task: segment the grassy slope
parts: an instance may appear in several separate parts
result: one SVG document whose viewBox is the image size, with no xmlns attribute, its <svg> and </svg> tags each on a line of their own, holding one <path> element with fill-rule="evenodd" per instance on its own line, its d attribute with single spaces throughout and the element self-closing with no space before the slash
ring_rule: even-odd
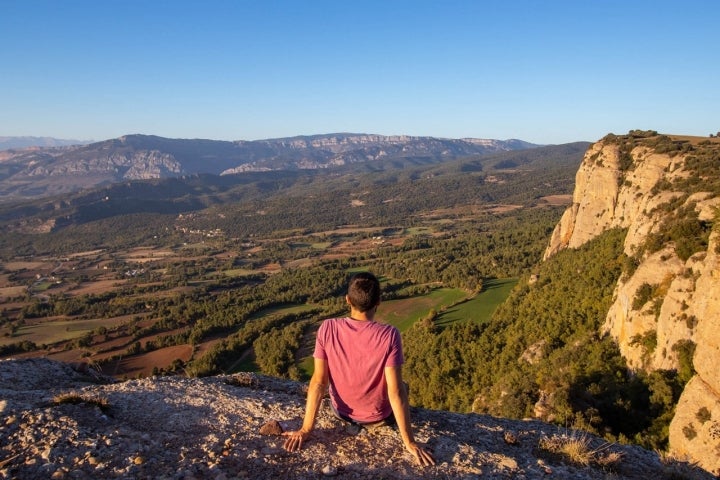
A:
<svg viewBox="0 0 720 480">
<path fill-rule="evenodd" d="M 484 281 L 484 289 L 479 295 L 461 302 L 442 312 L 434 323 L 442 328 L 455 322 L 472 321 L 483 324 L 489 322 L 492 315 L 496 308 L 505 301 L 513 288 L 517 283 L 517 279 L 496 279 Z"/>
</svg>

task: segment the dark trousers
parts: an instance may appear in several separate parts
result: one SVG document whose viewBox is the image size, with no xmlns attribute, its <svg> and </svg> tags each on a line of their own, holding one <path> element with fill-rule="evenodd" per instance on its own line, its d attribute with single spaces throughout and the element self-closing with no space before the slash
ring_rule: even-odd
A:
<svg viewBox="0 0 720 480">
<path fill-rule="evenodd" d="M 378 421 L 372 422 L 359 422 L 349 417 L 338 412 L 331 401 L 330 403 L 331 409 L 336 417 L 341 420 L 348 423 L 362 427 L 367 428 L 374 428 L 384 426 L 396 426 L 396 420 L 392 411 L 389 416 L 385 418 Z"/>
</svg>

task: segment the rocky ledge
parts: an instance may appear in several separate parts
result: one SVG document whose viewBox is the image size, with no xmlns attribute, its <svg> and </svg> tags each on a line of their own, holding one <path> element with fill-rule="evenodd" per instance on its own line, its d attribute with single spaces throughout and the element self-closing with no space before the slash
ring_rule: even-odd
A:
<svg viewBox="0 0 720 480">
<path fill-rule="evenodd" d="M 226 375 L 206 378 L 156 377 L 114 383 L 89 369 L 42 359 L 0 360 L 0 479 L 83 479 L 106 478 L 129 479 L 309 479 L 331 477 L 346 479 L 485 478 L 571 478 L 576 479 L 645 478 L 715 478 L 709 474 L 690 465 L 633 446 L 610 444 L 589 434 L 564 429 L 536 421 L 515 421 L 474 414 L 461 414 L 412 408 L 412 417 L 417 439 L 432 449 L 438 465 L 421 469 L 404 449 L 397 432 L 388 426 L 372 431 L 353 429 L 334 418 L 325 403 L 321 411 L 316 430 L 301 452 L 289 453 L 282 449 L 280 431 L 298 428 L 304 409 L 304 384 L 250 374 Z"/>
</svg>

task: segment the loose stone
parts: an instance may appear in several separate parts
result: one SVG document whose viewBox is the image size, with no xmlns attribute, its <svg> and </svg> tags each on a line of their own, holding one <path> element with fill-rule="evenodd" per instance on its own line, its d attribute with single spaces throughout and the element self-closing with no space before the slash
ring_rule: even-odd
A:
<svg viewBox="0 0 720 480">
<path fill-rule="evenodd" d="M 327 465 L 322 468 L 322 471 L 323 475 L 328 476 L 335 476 L 337 473 L 337 468 L 331 465 Z"/>
</svg>

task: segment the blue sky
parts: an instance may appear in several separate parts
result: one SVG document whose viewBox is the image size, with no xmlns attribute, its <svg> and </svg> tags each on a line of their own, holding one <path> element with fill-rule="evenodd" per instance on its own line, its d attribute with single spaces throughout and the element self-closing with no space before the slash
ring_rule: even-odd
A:
<svg viewBox="0 0 720 480">
<path fill-rule="evenodd" d="M 597 140 L 608 133 L 624 133 L 635 128 L 703 136 L 720 131 L 720 2 L 716 0 L 665 1 L 599 0 L 376 1 L 314 0 L 297 1 L 63 0 L 0 0 L 0 136 L 33 136 L 101 140 L 135 132 L 169 137 L 246 140 L 337 132 L 420 135 L 453 138 L 516 138 L 540 144 Z"/>
</svg>

